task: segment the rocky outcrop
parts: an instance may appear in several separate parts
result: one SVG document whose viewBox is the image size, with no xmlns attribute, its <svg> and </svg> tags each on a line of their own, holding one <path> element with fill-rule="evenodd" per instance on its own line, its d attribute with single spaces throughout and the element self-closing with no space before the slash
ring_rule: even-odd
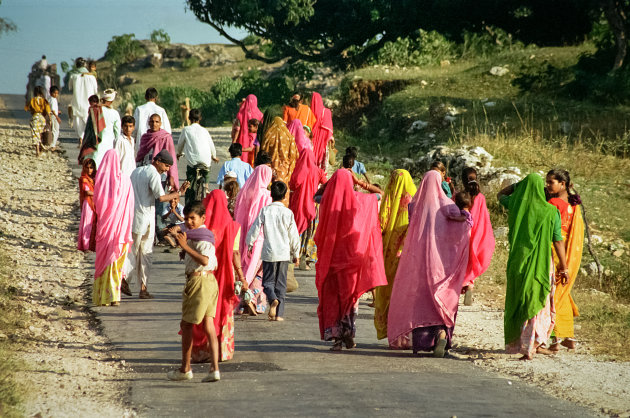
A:
<svg viewBox="0 0 630 418">
<path fill-rule="evenodd" d="M 229 47 L 225 45 L 215 44 L 208 44 L 192 45 L 180 43 L 174 43 L 161 48 L 156 44 L 148 40 L 139 40 L 140 44 L 147 54 L 128 64 L 129 68 L 133 70 L 145 68 L 174 67 L 182 67 L 185 61 L 193 59 L 198 61 L 199 66 L 206 67 L 234 63 L 239 60 L 229 52 Z"/>
</svg>

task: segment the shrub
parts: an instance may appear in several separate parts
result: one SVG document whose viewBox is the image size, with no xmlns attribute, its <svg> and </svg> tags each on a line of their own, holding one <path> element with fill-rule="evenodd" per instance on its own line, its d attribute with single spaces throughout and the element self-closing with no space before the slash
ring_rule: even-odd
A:
<svg viewBox="0 0 630 418">
<path fill-rule="evenodd" d="M 420 29 L 415 36 L 399 38 L 394 42 L 388 42 L 369 60 L 372 64 L 409 66 L 410 65 L 424 65 L 438 63 L 442 60 L 454 57 L 455 45 L 438 32 L 434 31 L 428 32 Z"/>
<path fill-rule="evenodd" d="M 183 60 L 181 66 L 184 69 L 190 69 L 199 67 L 200 63 L 199 59 L 196 57 L 190 57 Z"/>
<path fill-rule="evenodd" d="M 169 45 L 171 41 L 171 39 L 167 32 L 163 29 L 157 29 L 150 33 L 150 40 L 154 43 L 161 49 Z"/>
<path fill-rule="evenodd" d="M 476 33 L 467 31 L 464 31 L 459 55 L 463 58 L 473 58 L 477 57 L 484 58 L 501 53 L 502 52 L 520 50 L 525 48 L 524 44 L 519 41 L 514 41 L 511 34 L 502 29 L 490 26 L 486 26 L 484 31 Z"/>
<path fill-rule="evenodd" d="M 145 53 L 146 53 L 140 44 L 135 38 L 135 34 L 125 34 L 118 36 L 113 36 L 111 40 L 109 41 L 105 55 L 105 59 L 111 62 L 115 66 L 132 62 Z"/>
</svg>

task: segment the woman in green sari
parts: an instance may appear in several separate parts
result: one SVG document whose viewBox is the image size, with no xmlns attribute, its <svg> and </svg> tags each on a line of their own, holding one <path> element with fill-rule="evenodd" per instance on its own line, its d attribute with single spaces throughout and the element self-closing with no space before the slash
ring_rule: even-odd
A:
<svg viewBox="0 0 630 418">
<path fill-rule="evenodd" d="M 507 265 L 507 283 L 504 320 L 504 332 L 506 348 L 509 353 L 522 353 L 521 360 L 532 360 L 534 353 L 553 354 L 545 347 L 555 324 L 555 311 L 553 303 L 553 296 L 555 285 L 554 275 L 564 284 L 568 279 L 568 274 L 564 246 L 562 238 L 560 214 L 556 208 L 545 200 L 544 181 L 538 174 L 530 174 L 522 180 L 501 190 L 498 195 L 499 202 L 508 209 L 509 240 L 510 250 Z M 552 243 L 559 257 L 558 270 L 555 274 L 551 248 Z"/>
</svg>

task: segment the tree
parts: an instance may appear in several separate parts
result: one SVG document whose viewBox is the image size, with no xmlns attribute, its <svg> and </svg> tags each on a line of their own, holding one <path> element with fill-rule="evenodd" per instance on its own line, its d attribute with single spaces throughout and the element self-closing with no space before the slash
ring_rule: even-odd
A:
<svg viewBox="0 0 630 418">
<path fill-rule="evenodd" d="M 135 38 L 135 34 L 124 34 L 119 36 L 113 36 L 112 38 L 108 43 L 105 58 L 115 66 L 122 64 L 130 63 L 145 53 L 145 52 L 140 43 Z"/>
<path fill-rule="evenodd" d="M 17 31 L 17 27 L 11 20 L 4 18 L 0 18 L 0 37 L 5 33 L 13 31 Z M 2 1 L 0 0 L 0 6 Z"/>
<path fill-rule="evenodd" d="M 150 40 L 157 45 L 160 49 L 164 48 L 170 44 L 171 40 L 171 39 L 167 32 L 163 29 L 159 29 L 152 31 L 150 35 Z"/>
</svg>

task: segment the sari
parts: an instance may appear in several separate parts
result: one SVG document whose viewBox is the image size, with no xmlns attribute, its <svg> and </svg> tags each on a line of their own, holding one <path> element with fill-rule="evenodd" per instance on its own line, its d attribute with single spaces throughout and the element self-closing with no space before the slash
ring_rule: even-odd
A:
<svg viewBox="0 0 630 418">
<path fill-rule="evenodd" d="M 381 233 L 377 213 L 377 198 L 373 195 L 353 191 L 352 174 L 347 170 L 341 169 L 336 171 L 328 182 L 321 200 L 319 225 L 314 239 L 318 249 L 318 261 L 316 265 L 316 285 L 319 301 L 317 310 L 319 321 L 320 337 L 324 340 L 353 338 L 356 330 L 355 323 L 358 312 L 358 304 L 360 296 L 374 287 L 387 284 L 383 261 Z"/>
<path fill-rule="evenodd" d="M 169 184 L 173 186 L 177 191 L 179 188 L 179 178 L 177 164 L 176 151 L 171 134 L 161 128 L 160 130 L 154 132 L 149 130 L 142 136 L 136 156 L 136 162 L 145 162 L 149 165 L 155 156 L 162 150 L 165 149 L 170 153 L 173 158 L 173 163 L 167 172 L 169 180 Z"/>
<path fill-rule="evenodd" d="M 537 348 L 548 340 L 554 325 L 555 310 L 553 304 L 554 279 L 551 247 L 551 243 L 554 238 L 554 221 L 559 217 L 557 208 L 546 202 L 543 179 L 537 174 L 530 174 L 515 185 L 513 194 L 501 198 L 501 203 L 509 209 L 508 222 L 509 230 L 508 239 L 510 247 L 506 271 L 507 279 L 504 322 L 504 337 L 507 351 L 531 356 Z"/>
<path fill-rule="evenodd" d="M 413 352 L 433 350 L 439 339 L 440 332 L 445 330 L 447 343 L 446 349 L 450 349 L 460 296 L 465 275 L 470 237 L 468 223 L 450 220 L 449 215 L 460 214 L 460 210 L 441 190 L 441 174 L 432 170 L 424 175 L 419 189 L 411 202 L 414 206 L 393 286 L 388 313 L 387 334 L 390 347 L 404 349 L 409 347 L 408 334 L 412 333 Z"/>
<path fill-rule="evenodd" d="M 307 126 L 312 129 L 316 121 L 316 117 L 308 106 L 303 104 L 299 104 L 297 109 L 291 106 L 285 105 L 283 108 L 283 115 L 282 119 L 287 125 L 297 118 L 302 124 Z"/>
<path fill-rule="evenodd" d="M 88 118 L 79 153 L 79 164 L 82 164 L 84 159 L 89 156 L 92 157 L 97 150 L 98 146 L 101 141 L 102 133 L 105 128 L 105 122 L 101 105 L 94 105 L 89 107 L 88 112 Z"/>
<path fill-rule="evenodd" d="M 288 185 L 295 167 L 296 162 L 298 155 L 297 147 L 294 140 L 281 118 L 276 117 L 266 132 L 261 149 L 267 153 L 271 159 L 271 167 L 275 172 L 276 176 L 276 180 L 281 181 Z M 288 194 L 282 202 L 287 206 L 289 202 Z"/>
<path fill-rule="evenodd" d="M 95 181 L 93 201 L 97 218 L 96 238 L 95 279 L 92 296 L 93 304 L 97 306 L 107 305 L 113 302 L 119 302 L 121 298 L 120 294 L 121 282 L 123 278 L 123 267 L 127 254 L 128 249 L 132 242 L 132 226 L 134 215 L 134 195 L 129 176 L 120 171 L 120 159 L 117 152 L 112 149 L 105 153 L 98 170 Z"/>
<path fill-rule="evenodd" d="M 302 234 L 316 217 L 316 209 L 313 197 L 317 191 L 318 185 L 326 183 L 326 173 L 315 165 L 313 153 L 311 149 L 305 149 L 299 156 L 288 186 L 291 191 L 289 204 L 289 208 L 293 212 L 299 235 Z"/>
<path fill-rule="evenodd" d="M 312 145 L 310 140 L 306 136 L 302 123 L 296 119 L 287 125 L 289 132 L 294 138 L 298 152 L 300 154 L 306 149 L 312 150 Z"/>
<path fill-rule="evenodd" d="M 96 235 L 97 217 L 94 204 L 93 197 L 86 194 L 86 192 L 94 192 L 94 182 L 96 171 L 92 176 L 88 175 L 88 170 L 87 166 L 89 162 L 95 163 L 93 159 L 85 159 L 83 163 L 83 167 L 81 175 L 79 178 L 80 203 L 81 213 L 78 236 L 78 243 L 77 247 L 79 251 L 87 252 L 88 251 L 95 251 L 96 247 Z"/>
<path fill-rule="evenodd" d="M 326 159 L 326 152 L 328 143 L 333 135 L 333 130 L 332 115 L 330 109 L 324 107 L 320 93 L 313 92 L 311 100 L 311 109 L 317 120 L 316 121 L 312 128 L 312 136 L 313 148 L 315 156 L 315 161 L 318 166 L 325 169 Z"/>
<path fill-rule="evenodd" d="M 256 138 L 260 146 L 262 146 L 266 132 L 268 131 L 272 124 L 274 119 L 278 116 L 270 107 L 264 113 L 261 125 L 259 125 Z"/>
<path fill-rule="evenodd" d="M 571 295 L 571 291 L 574 285 L 578 273 L 582 255 L 584 238 L 584 224 L 580 205 L 573 206 L 561 199 L 557 198 L 553 198 L 548 201 L 560 211 L 562 237 L 565 244 L 567 267 L 569 271 L 569 279 L 566 285 L 557 285 L 554 295 L 554 301 L 556 312 L 556 319 L 554 333 L 557 338 L 574 338 L 574 317 L 579 315 L 579 310 Z M 557 266 L 558 258 L 553 248 L 554 262 Z"/>
<path fill-rule="evenodd" d="M 486 271 L 490 264 L 495 248 L 495 241 L 492 226 L 490 220 L 489 212 L 487 208 L 485 196 L 480 193 L 474 197 L 473 205 L 470 211 L 474 224 L 471 229 L 468 264 L 464 284 L 466 286 L 473 284 L 474 280 Z"/>
<path fill-rule="evenodd" d="M 374 322 L 378 339 L 387 338 L 387 321 L 391 294 L 398 265 L 409 223 L 409 218 L 407 208 L 417 190 L 408 171 L 399 169 L 393 171 L 381 202 L 379 216 L 382 234 L 384 265 L 388 283 L 384 286 L 377 287 L 374 291 Z"/>
<path fill-rule="evenodd" d="M 241 105 L 236 118 L 240 124 L 240 128 L 236 142 L 240 143 L 244 149 L 252 146 L 253 140 L 249 134 L 248 129 L 248 121 L 251 119 L 261 120 L 264 116 L 257 106 L 257 98 L 254 94 L 249 94 Z M 241 160 L 248 163 L 253 166 L 254 158 L 254 152 L 247 152 L 243 151 L 241 156 Z"/>
<path fill-rule="evenodd" d="M 218 286 L 218 299 L 216 313 L 213 321 L 219 344 L 219 361 L 228 361 L 234 356 L 234 307 L 238 302 L 238 298 L 235 294 L 234 287 L 234 272 L 233 268 L 234 242 L 240 228 L 239 224 L 232 220 L 227 208 L 227 200 L 223 191 L 216 189 L 207 195 L 203 202 L 206 209 L 206 227 L 213 232 L 215 241 L 215 248 L 218 265 L 214 273 Z M 197 323 L 193 328 L 193 351 L 192 356 L 193 362 L 204 362 L 210 360 L 210 355 L 209 343 L 202 325 Z"/>
<path fill-rule="evenodd" d="M 266 298 L 262 289 L 262 280 L 256 276 L 260 269 L 262 246 L 264 238 L 262 232 L 253 245 L 252 253 L 248 254 L 246 242 L 247 233 L 259 214 L 261 209 L 271 203 L 271 199 L 270 192 L 267 188 L 271 182 L 272 174 L 271 168 L 266 165 L 257 166 L 237 196 L 234 212 L 234 219 L 241 225 L 241 231 L 239 247 L 243 271 L 249 286 L 255 296 L 255 302 L 260 311 L 263 312 L 266 305 Z"/>
</svg>

